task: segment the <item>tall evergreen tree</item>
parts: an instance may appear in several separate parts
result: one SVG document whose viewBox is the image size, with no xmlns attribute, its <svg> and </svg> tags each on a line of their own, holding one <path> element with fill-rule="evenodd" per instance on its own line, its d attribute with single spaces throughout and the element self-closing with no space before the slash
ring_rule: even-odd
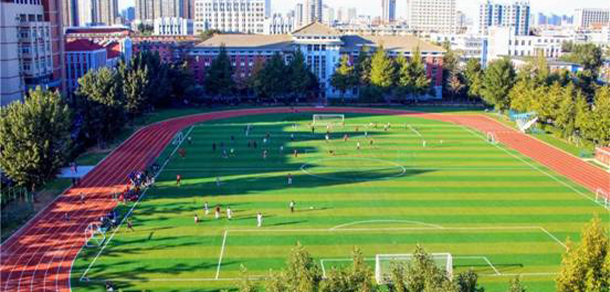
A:
<svg viewBox="0 0 610 292">
<path fill-rule="evenodd" d="M 355 62 L 354 69 L 356 78 L 358 79 L 358 85 L 362 87 L 363 86 L 367 86 L 370 84 L 371 62 L 371 58 L 369 54 L 369 49 L 366 47 L 362 47 L 359 52 L 359 54 Z"/>
<path fill-rule="evenodd" d="M 472 100 L 476 100 L 480 98 L 480 94 L 482 86 L 483 76 L 483 71 L 479 60 L 474 58 L 467 60 L 465 71 L 464 69 L 465 84 L 467 88 L 468 97 Z"/>
<path fill-rule="evenodd" d="M 515 82 L 515 70 L 510 60 L 506 58 L 503 58 L 490 63 L 484 74 L 483 83 L 481 94 L 484 100 L 489 104 L 494 106 L 496 110 L 503 111 L 509 109 L 510 100 L 508 99 L 508 95 Z"/>
<path fill-rule="evenodd" d="M 123 127 L 125 119 L 124 100 L 122 87 L 123 83 L 116 71 L 108 68 L 102 68 L 96 71 L 90 71 L 79 79 L 79 87 L 77 91 L 77 103 L 85 122 L 85 128 L 89 138 L 97 142 L 100 147 L 104 148 L 106 142 L 113 138 L 117 131 Z"/>
<path fill-rule="evenodd" d="M 578 92 L 576 98 L 576 102 L 575 106 L 576 108 L 575 125 L 581 138 L 590 139 L 594 137 L 594 121 L 592 116 L 591 109 L 586 97 L 582 93 Z"/>
<path fill-rule="evenodd" d="M 206 71 L 206 75 L 204 81 L 204 86 L 208 94 L 222 98 L 229 96 L 232 94 L 235 87 L 233 76 L 233 70 L 229 56 L 224 45 L 221 45 L 218 56 L 212 61 L 210 68 Z"/>
<path fill-rule="evenodd" d="M 593 113 L 595 140 L 600 145 L 606 146 L 610 145 L 610 86 L 606 85 L 606 86 L 601 87 L 597 90 L 594 101 L 594 108 Z"/>
<path fill-rule="evenodd" d="M 424 249 L 419 244 L 413 254 L 413 258 L 409 264 L 399 263 L 393 263 L 391 266 L 391 287 L 392 291 L 399 292 L 424 291 L 433 291 L 456 292 L 458 291 L 457 285 L 452 282 L 445 271 L 438 267 L 430 255 L 426 253 Z"/>
<path fill-rule="evenodd" d="M 311 73 L 307 67 L 303 53 L 298 49 L 293 55 L 287 69 L 288 73 L 287 79 L 290 80 L 290 85 L 287 90 L 297 97 L 299 99 L 312 92 L 312 87 L 318 86 L 314 79 L 315 75 L 311 74 Z"/>
<path fill-rule="evenodd" d="M 117 71 L 123 84 L 122 89 L 125 100 L 124 104 L 126 112 L 133 117 L 142 114 L 144 110 L 149 104 L 149 90 L 148 88 L 150 80 L 150 75 L 147 66 L 140 68 L 130 68 L 125 62 L 120 62 L 117 67 Z"/>
<path fill-rule="evenodd" d="M 392 85 L 395 78 L 395 68 L 392 61 L 386 54 L 385 50 L 383 46 L 379 46 L 377 50 L 373 56 L 371 62 L 371 66 L 370 81 L 371 85 L 375 86 L 381 89 L 385 93 Z"/>
<path fill-rule="evenodd" d="M 350 63 L 349 56 L 344 54 L 341 58 L 339 65 L 331 77 L 331 85 L 337 89 L 341 92 L 341 98 L 343 99 L 345 95 L 346 91 L 355 85 L 354 70 L 353 66 Z"/>
<path fill-rule="evenodd" d="M 526 288 L 522 283 L 519 277 L 517 277 L 511 280 L 510 279 L 508 292 L 526 292 Z"/>
<path fill-rule="evenodd" d="M 562 137 L 567 138 L 571 137 L 574 133 L 576 128 L 575 117 L 576 119 L 576 109 L 575 102 L 576 90 L 573 84 L 571 82 L 564 90 L 559 106 L 555 120 L 555 125 L 560 129 Z"/>
<path fill-rule="evenodd" d="M 48 180 L 54 178 L 58 170 L 65 162 L 71 150 L 71 139 L 70 135 L 71 123 L 71 111 L 63 101 L 59 93 L 44 91 L 39 87 L 29 92 L 23 103 L 12 103 L 0 111 L 0 161 L 3 170 L 17 185 L 31 189 L 35 186 L 41 186 Z"/>
</svg>

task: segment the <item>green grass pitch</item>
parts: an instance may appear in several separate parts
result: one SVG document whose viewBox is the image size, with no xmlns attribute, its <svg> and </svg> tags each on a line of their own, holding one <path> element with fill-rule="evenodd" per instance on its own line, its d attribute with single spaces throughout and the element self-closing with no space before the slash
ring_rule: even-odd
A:
<svg viewBox="0 0 610 292">
<path fill-rule="evenodd" d="M 213 291 L 234 287 L 240 265 L 246 266 L 252 276 L 266 275 L 268 270 L 282 267 L 289 252 L 296 242 L 301 242 L 324 268 L 345 264 L 354 246 L 360 247 L 369 259 L 378 254 L 402 254 L 412 252 L 416 244 L 422 244 L 428 252 L 447 252 L 452 254 L 455 273 L 472 267 L 478 273 L 487 291 L 505 291 L 509 279 L 521 273 L 530 291 L 554 291 L 554 279 L 560 263 L 566 237 L 578 241 L 580 228 L 596 214 L 608 212 L 590 200 L 592 193 L 514 151 L 487 142 L 484 135 L 459 126 L 415 117 L 393 116 L 346 115 L 345 127 L 333 127 L 330 142 L 325 141 L 326 127 L 319 127 L 313 135 L 308 125 L 312 120 L 312 114 L 264 115 L 220 120 L 197 125 L 189 129 L 193 144 L 183 143 L 187 158 L 173 157 L 157 179 L 157 183 L 133 211 L 134 233 L 121 226 L 100 254 L 100 248 L 83 248 L 72 269 L 72 284 L 74 291 L 103 291 L 104 280 L 112 280 L 125 291 Z M 213 210 L 206 216 L 202 208 L 206 201 L 212 207 L 222 205 L 222 219 L 214 219 Z M 223 158 L 221 150 L 212 151 L 212 142 L 224 144 L 229 154 L 234 147 L 235 157 Z M 263 226 L 257 229 L 256 212 L 264 214 Z M 227 220 L 225 209 L 229 206 L 233 211 L 233 220 Z M 257 149 L 247 147 L 248 139 L 257 141 Z M 291 199 L 297 203 L 293 214 L 288 207 Z M 182 186 L 176 186 L 176 174 L 182 175 Z M 243 132 L 247 124 L 253 125 L 248 137 Z M 198 225 L 193 222 L 195 213 L 202 219 Z M 388 132 L 383 129 L 384 123 L 392 123 Z M 268 159 L 263 159 L 263 149 L 268 149 Z M 287 183 L 289 173 L 293 176 L 292 186 Z M 268 131 L 270 138 L 266 145 L 263 140 Z M 345 133 L 350 134 L 347 143 L 342 139 Z M 371 123 L 380 123 L 378 128 L 367 126 Z M 166 153 L 174 149 L 175 145 L 169 145 Z M 298 158 L 292 153 L 297 148 Z M 84 275 L 87 281 L 78 281 Z"/>
</svg>

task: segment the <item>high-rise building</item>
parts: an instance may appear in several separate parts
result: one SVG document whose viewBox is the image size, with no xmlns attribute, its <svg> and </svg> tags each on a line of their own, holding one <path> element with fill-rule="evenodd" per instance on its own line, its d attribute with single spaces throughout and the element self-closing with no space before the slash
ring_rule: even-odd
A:
<svg viewBox="0 0 610 292">
<path fill-rule="evenodd" d="M 336 19 L 335 18 L 335 11 L 332 7 L 325 5 L 324 5 L 322 14 L 323 16 L 321 22 L 328 25 L 333 25 Z"/>
<path fill-rule="evenodd" d="M 297 3 L 295 7 L 294 14 L 294 29 L 297 29 L 303 26 L 304 26 L 304 7 L 303 3 Z"/>
<path fill-rule="evenodd" d="M 407 24 L 414 30 L 420 32 L 428 32 L 451 33 L 455 33 L 456 5 L 456 0 L 407 0 Z"/>
<path fill-rule="evenodd" d="M 322 0 L 305 0 L 303 4 L 304 6 L 303 10 L 304 12 L 304 25 L 310 24 L 311 23 L 315 21 L 322 21 L 323 19 L 323 5 Z"/>
<path fill-rule="evenodd" d="M 500 4 L 494 3 L 488 0 L 480 5 L 478 28 L 479 34 L 488 34 L 490 27 L 514 27 L 514 32 L 518 35 L 528 35 L 530 31 L 530 4 L 527 2 L 515 2 L 511 4 Z"/>
<path fill-rule="evenodd" d="M 355 8 L 350 8 L 349 7 L 347 16 L 348 22 L 350 22 L 358 18 L 357 11 L 357 9 Z"/>
<path fill-rule="evenodd" d="M 583 8 L 581 9 L 576 9 L 574 18 L 574 22 L 577 27 L 582 28 L 588 28 L 595 25 L 601 26 L 605 26 L 610 24 L 610 9 L 590 8 Z"/>
<path fill-rule="evenodd" d="M 62 8 L 63 26 L 68 27 L 74 26 L 78 26 L 79 25 L 78 14 L 79 16 L 78 7 L 79 1 L 77 0 L 63 0 L 62 3 Z"/>
<path fill-rule="evenodd" d="M 2 106 L 15 101 L 21 101 L 27 90 L 40 86 L 47 89 L 62 89 L 65 72 L 63 66 L 63 34 L 61 28 L 62 21 L 59 0 L 18 0 L 8 1 L 0 1 L 0 101 Z"/>
<path fill-rule="evenodd" d="M 395 21 L 396 19 L 396 0 L 382 0 L 382 21 L 385 23 L 391 23 Z"/>
<path fill-rule="evenodd" d="M 118 21 L 119 15 L 118 0 L 99 0 L 99 21 L 97 22 L 107 25 L 111 25 L 116 24 L 121 22 Z"/>
<path fill-rule="evenodd" d="M 264 21 L 268 8 L 267 6 L 268 0 L 195 0 L 195 33 L 211 29 L 216 29 L 225 32 L 232 32 L 253 33 L 260 34 L 264 33 Z"/>
<path fill-rule="evenodd" d="M 194 19 L 194 0 L 135 0 L 135 19 L 141 22 L 145 22 L 151 24 L 155 19 L 168 17 L 173 18 L 177 18 Z"/>
<path fill-rule="evenodd" d="M 119 16 L 118 7 L 118 0 L 79 0 L 77 6 L 78 16 L 73 20 L 77 20 L 70 26 L 81 26 L 104 25 L 111 25 L 121 23 L 117 20 Z"/>
</svg>

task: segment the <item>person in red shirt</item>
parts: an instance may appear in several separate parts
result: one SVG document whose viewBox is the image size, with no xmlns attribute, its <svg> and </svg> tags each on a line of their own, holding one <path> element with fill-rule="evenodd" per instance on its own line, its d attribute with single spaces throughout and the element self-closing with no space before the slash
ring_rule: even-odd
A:
<svg viewBox="0 0 610 292">
<path fill-rule="evenodd" d="M 180 186 L 181 180 L 181 176 L 179 173 L 176 178 L 177 187 L 178 186 Z"/>
</svg>

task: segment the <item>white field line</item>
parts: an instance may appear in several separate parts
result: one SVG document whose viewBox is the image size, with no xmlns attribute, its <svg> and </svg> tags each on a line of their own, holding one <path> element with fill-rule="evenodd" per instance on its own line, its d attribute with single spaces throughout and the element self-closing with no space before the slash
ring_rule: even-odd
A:
<svg viewBox="0 0 610 292">
<path fill-rule="evenodd" d="M 128 212 L 123 218 L 119 224 L 114 230 L 111 235 L 98 252 L 94 258 L 80 278 L 79 280 L 82 281 L 95 263 L 99 257 L 111 241 L 115 235 L 120 229 L 123 224 L 132 213 L 146 193 L 150 189 L 148 188 L 143 191 L 141 195 L 131 208 L 130 208 Z M 180 143 L 174 148 L 169 157 L 172 157 L 182 144 L 186 139 L 182 139 Z M 167 159 L 161 167 L 155 176 L 155 180 L 159 174 L 163 171 L 164 167 L 168 164 L 170 159 Z M 193 128 L 192 125 L 185 136 L 186 137 L 189 135 Z"/>
<path fill-rule="evenodd" d="M 254 167 L 234 168 L 228 167 L 224 168 L 220 167 L 218 168 L 170 168 L 163 170 L 166 172 L 172 171 L 176 172 L 205 171 L 258 171 L 256 170 L 265 171 L 299 171 L 301 168 L 274 168 Z M 407 170 L 436 170 L 441 171 L 445 170 L 450 171 L 454 170 L 457 171 L 486 171 L 495 170 L 499 171 L 504 170 L 531 170 L 531 167 L 406 167 L 402 166 Z M 353 168 L 330 167 L 320 166 L 316 167 L 327 169 L 340 170 L 353 170 Z M 305 164 L 309 166 L 309 163 Z"/>
<path fill-rule="evenodd" d="M 555 241 L 561 245 L 567 250 L 569 248 L 555 236 L 543 227 L 540 227 L 540 229 L 550 237 L 554 239 Z"/>
<path fill-rule="evenodd" d="M 512 153 L 506 149 L 496 144 L 494 146 L 501 150 L 520 161 L 529 166 L 534 170 L 539 172 L 549 177 L 559 183 L 570 189 L 585 198 L 604 208 L 605 210 L 605 206 L 593 198 L 583 193 L 577 189 L 547 172 L 530 163 L 522 158 Z M 486 138 L 482 136 L 470 129 L 464 126 L 460 126 L 464 129 L 468 131 L 474 135 L 486 140 Z M 610 210 L 608 210 L 608 211 L 610 215 Z"/>
<path fill-rule="evenodd" d="M 216 274 L 215 279 L 219 279 L 222 261 L 225 249 L 227 236 L 228 234 L 228 230 L 225 230 L 222 243 L 220 254 L 218 262 Z"/>
<path fill-rule="evenodd" d="M 433 228 L 436 229 L 443 229 L 443 226 L 418 221 L 400 220 L 366 220 L 364 221 L 357 221 L 343 224 L 332 227 L 330 230 L 333 231 L 344 227 L 356 225 L 370 223 L 408 223 L 420 225 Z"/>
<path fill-rule="evenodd" d="M 409 124 L 408 126 L 410 130 L 416 134 L 418 136 L 423 138 L 423 137 L 420 132 L 416 130 L 413 126 Z"/>
</svg>

